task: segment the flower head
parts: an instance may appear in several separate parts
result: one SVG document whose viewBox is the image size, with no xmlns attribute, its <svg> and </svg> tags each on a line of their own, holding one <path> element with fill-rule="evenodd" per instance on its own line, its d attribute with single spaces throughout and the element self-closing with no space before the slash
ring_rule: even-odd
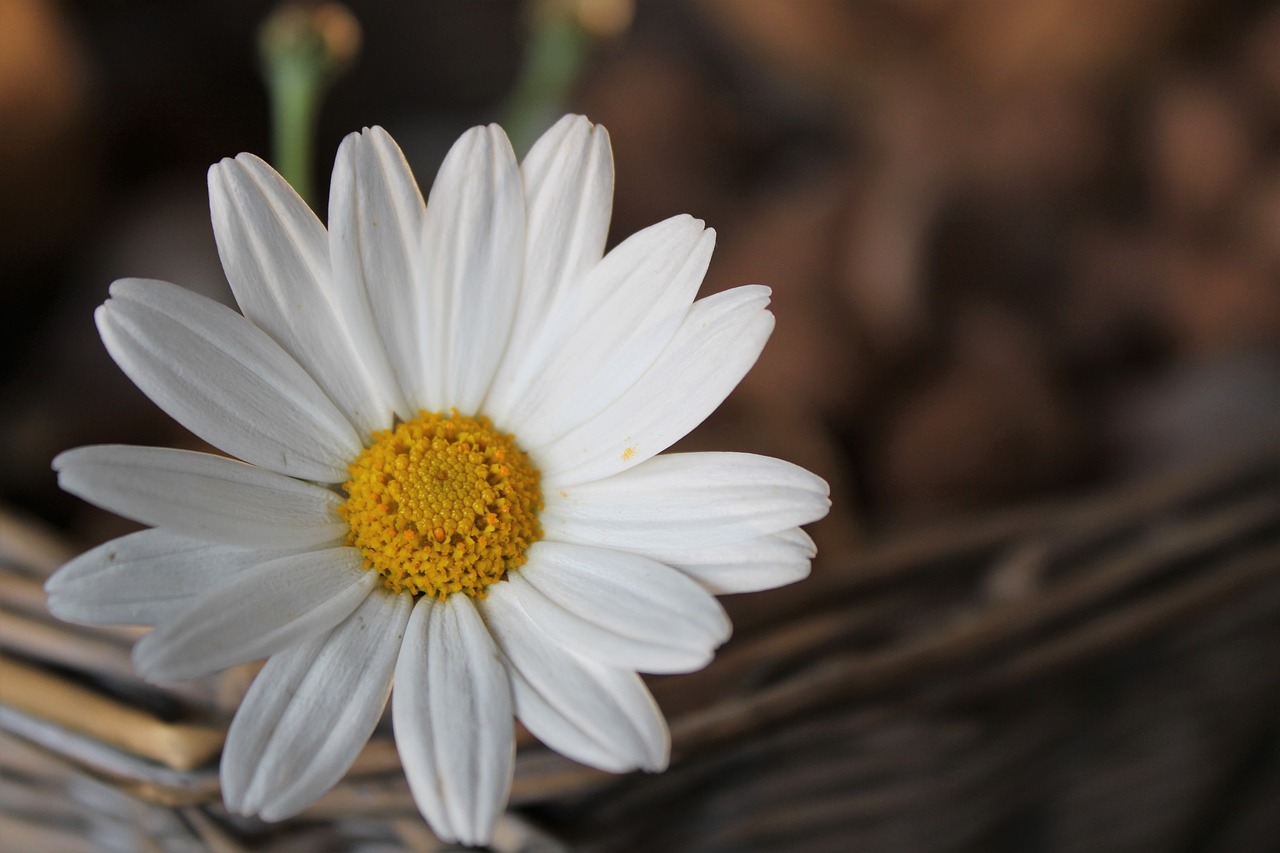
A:
<svg viewBox="0 0 1280 853">
<path fill-rule="evenodd" d="M 210 169 L 211 207 L 220 256 L 243 315 L 167 283 L 133 279 L 116 282 L 96 317 L 103 340 L 117 363 L 152 400 L 190 430 L 231 457 L 158 448 L 101 446 L 69 450 L 53 462 L 63 489 L 152 528 L 107 543 L 66 564 L 47 584 L 50 610 L 69 621 L 154 625 L 134 648 L 141 675 L 160 682 L 197 677 L 243 662 L 267 658 L 230 727 L 221 766 L 224 800 L 231 811 L 279 821 L 303 810 L 343 776 L 378 723 L 389 695 L 397 744 L 415 802 L 441 838 L 475 844 L 487 841 L 506 800 L 513 772 L 513 713 L 550 748 L 608 772 L 664 769 L 670 752 L 667 726 L 637 672 L 676 673 L 702 668 L 731 630 L 714 594 L 770 588 L 805 577 L 814 548 L 799 526 L 826 514 L 826 483 L 793 464 L 741 453 L 660 454 L 713 411 L 754 363 L 773 325 L 765 287 L 742 287 L 694 301 L 712 252 L 714 232 L 680 215 L 639 232 L 604 255 L 612 192 L 612 161 L 606 131 L 572 115 L 555 124 L 520 165 L 496 125 L 466 132 L 445 159 L 425 205 L 399 148 L 378 127 L 346 138 L 334 169 L 328 231 L 268 165 L 246 153 Z"/>
</svg>

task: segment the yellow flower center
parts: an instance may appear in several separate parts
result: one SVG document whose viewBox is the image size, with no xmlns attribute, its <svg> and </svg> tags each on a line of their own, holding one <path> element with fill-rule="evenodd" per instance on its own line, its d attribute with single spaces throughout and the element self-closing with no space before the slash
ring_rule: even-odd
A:
<svg viewBox="0 0 1280 853">
<path fill-rule="evenodd" d="M 338 510 L 350 527 L 347 543 L 363 551 L 366 568 L 379 572 L 386 587 L 393 591 L 443 598 L 456 591 L 483 598 L 486 587 L 525 563 L 528 548 L 542 536 L 537 514 L 542 506 L 539 472 L 509 434 L 498 432 L 487 418 L 423 412 L 411 420 L 373 434 L 373 443 L 349 466 L 350 480 L 343 487 L 349 498 Z"/>
</svg>

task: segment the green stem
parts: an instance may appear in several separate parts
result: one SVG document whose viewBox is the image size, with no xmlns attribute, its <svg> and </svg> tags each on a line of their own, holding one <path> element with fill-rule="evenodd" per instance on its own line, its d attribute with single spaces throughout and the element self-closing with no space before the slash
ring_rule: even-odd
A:
<svg viewBox="0 0 1280 853">
<path fill-rule="evenodd" d="M 592 39 L 573 15 L 559 9 L 544 9 L 533 15 L 524 66 L 507 106 L 506 115 L 502 123 L 518 155 L 523 156 L 534 142 L 557 117 L 577 80 L 591 49 Z"/>
<path fill-rule="evenodd" d="M 270 102 L 273 138 L 273 161 L 277 170 L 313 208 L 316 203 L 313 167 L 313 158 L 319 108 L 327 88 L 354 59 L 360 40 L 359 25 L 347 7 L 334 2 L 315 3 L 298 1 L 280 7 L 265 20 L 259 31 L 260 54 Z"/>
<path fill-rule="evenodd" d="M 270 68 L 267 75 L 271 104 L 273 139 L 273 158 L 276 169 L 304 200 L 314 206 L 313 152 L 318 109 L 322 94 L 322 85 L 317 64 L 307 57 L 296 55 L 283 57 Z"/>
</svg>

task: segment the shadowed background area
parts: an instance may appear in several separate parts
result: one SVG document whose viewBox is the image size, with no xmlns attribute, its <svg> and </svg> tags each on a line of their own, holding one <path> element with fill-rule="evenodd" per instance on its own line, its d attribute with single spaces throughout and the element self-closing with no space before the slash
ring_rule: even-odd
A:
<svg viewBox="0 0 1280 853">
<path fill-rule="evenodd" d="M 610 129 L 618 172 L 611 243 L 657 220 L 689 212 L 718 230 L 718 247 L 702 294 L 756 281 L 773 287 L 777 329 L 759 364 L 724 406 L 679 447 L 762 452 L 803 464 L 832 483 L 833 513 L 811 530 L 820 550 L 810 581 L 728 601 L 736 639 L 704 674 L 651 681 L 675 732 L 676 760 L 666 776 L 616 778 L 573 770 L 525 739 L 514 801 L 544 843 L 588 850 L 1124 851 L 1272 850 L 1280 833 L 1280 667 L 1280 8 L 1251 0 L 703 0 L 687 3 L 376 2 L 351 4 L 363 31 L 361 55 L 329 93 L 319 121 L 315 178 L 323 196 L 333 155 L 345 133 L 379 123 L 399 140 L 424 187 L 462 129 L 506 116 L 527 55 L 529 21 L 555 7 L 597 33 L 566 105 Z M 27 531 L 45 527 L 75 550 L 132 528 L 58 491 L 48 461 L 71 445 L 110 442 L 202 447 L 135 390 L 100 346 L 91 315 L 118 276 L 161 278 L 230 302 L 209 223 L 205 170 L 224 155 L 270 152 L 268 110 L 256 53 L 256 29 L 273 4 L 246 0 L 2 0 L 0 33 L 0 501 Z M 382 830 L 351 833 L 363 801 L 340 797 L 275 833 L 245 822 L 219 825 L 228 844 L 296 849 L 431 849 L 395 790 L 394 757 L 365 766 Z M 243 678 L 181 699 L 212 719 L 232 708 Z M 199 821 L 224 821 L 213 790 L 178 810 L 190 836 L 210 843 Z M 42 654 L 10 628 L 0 646 L 33 660 Z M 35 825 L 29 808 L 0 806 L 10 819 Z M 166 823 L 166 849 L 193 849 Z"/>
</svg>

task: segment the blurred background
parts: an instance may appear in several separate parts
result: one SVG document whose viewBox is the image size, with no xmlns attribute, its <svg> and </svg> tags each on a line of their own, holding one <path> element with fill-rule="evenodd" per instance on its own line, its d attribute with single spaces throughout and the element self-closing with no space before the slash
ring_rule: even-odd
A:
<svg viewBox="0 0 1280 853">
<path fill-rule="evenodd" d="M 1273 3 L 1226 0 L 968 0 L 642 3 L 580 2 L 598 37 L 581 41 L 586 60 L 564 106 L 610 128 L 618 167 L 613 240 L 675 213 L 690 212 L 717 228 L 720 244 L 705 290 L 758 281 L 774 287 L 778 330 L 760 365 L 732 402 L 768 433 L 787 433 L 788 456 L 820 470 L 838 487 L 841 509 L 861 526 L 916 520 L 1080 489 L 1173 467 L 1274 433 L 1280 410 L 1280 15 Z M 255 36 L 272 3 L 4 0 L 0 9 L 0 234 L 2 498 L 64 526 L 88 522 L 75 501 L 57 495 L 47 461 L 61 448 L 93 441 L 166 442 L 168 426 L 112 365 L 97 340 L 90 313 L 117 276 L 158 277 L 228 299 L 208 221 L 204 170 L 240 150 L 271 156 L 268 109 Z M 372 123 L 386 126 L 406 149 L 424 187 L 461 129 L 508 115 L 538 5 L 483 0 L 465 3 L 356 3 L 364 47 L 321 109 L 315 169 L 322 212 L 331 160 L 342 135 Z"/>
<path fill-rule="evenodd" d="M 728 402 L 681 447 L 766 452 L 810 467 L 832 483 L 833 514 L 812 529 L 821 550 L 812 580 L 789 590 L 731 601 L 741 637 L 805 622 L 822 594 L 859 602 L 863 557 L 930 531 L 1009 516 L 1013 508 L 1076 505 L 1274 444 L 1280 419 L 1280 5 L 1262 0 L 639 0 L 404 2 L 351 2 L 363 43 L 349 70 L 334 82 L 319 117 L 314 175 L 323 212 L 330 163 L 345 133 L 379 123 L 400 142 L 425 189 L 449 144 L 469 125 L 510 118 L 520 147 L 562 111 L 578 111 L 610 129 L 618 172 L 611 242 L 677 212 L 703 217 L 720 235 L 703 294 L 748 282 L 771 285 L 778 328 L 758 365 Z M 209 223 L 205 169 L 242 150 L 271 155 L 269 111 L 257 50 L 257 28 L 275 5 L 264 0 L 0 0 L 0 503 L 85 547 L 130 528 L 58 491 L 48 462 L 65 447 L 98 442 L 198 446 L 135 390 L 102 349 L 91 316 L 115 277 L 162 278 L 229 302 Z M 877 776 L 798 760 L 804 749 L 780 746 L 774 759 L 737 757 L 762 786 L 809 785 L 881 795 L 842 800 L 815 818 L 797 804 L 766 825 L 744 828 L 742 813 L 711 800 L 672 835 L 637 833 L 631 824 L 660 800 L 637 794 L 610 813 L 593 800 L 538 805 L 531 814 L 600 849 L 1045 850 L 1279 850 L 1280 756 L 1277 609 L 1275 561 L 1250 590 L 1254 610 L 1199 613 L 1137 645 L 1104 644 L 1044 690 L 1072 697 L 1044 705 L 1028 693 L 1002 697 L 963 718 L 890 715 L 839 740 L 882 758 Z M 929 587 L 930 607 L 913 607 L 843 649 L 863 650 L 956 617 L 952 603 L 968 599 L 953 574 Z M 563 105 L 526 95 L 536 45 L 569 64 Z M 1056 722 L 1026 742 L 966 740 L 966 726 L 1010 732 L 1047 715 Z M 1240 534 L 1253 543 L 1277 535 L 1275 512 Z M 1133 589 L 1096 603 L 1120 613 L 1143 600 Z M 1024 596 L 1039 588 L 1016 571 L 994 577 Z M 923 800 L 875 779 L 933 785 Z M 1259 476 L 1276 478 L 1274 453 L 1245 466 Z M 902 593 L 887 569 L 867 595 Z M 1211 622 L 1218 626 L 1190 648 L 1176 645 Z M 773 736 L 804 738 L 779 716 Z M 983 771 L 979 755 L 1006 756 Z"/>
</svg>

